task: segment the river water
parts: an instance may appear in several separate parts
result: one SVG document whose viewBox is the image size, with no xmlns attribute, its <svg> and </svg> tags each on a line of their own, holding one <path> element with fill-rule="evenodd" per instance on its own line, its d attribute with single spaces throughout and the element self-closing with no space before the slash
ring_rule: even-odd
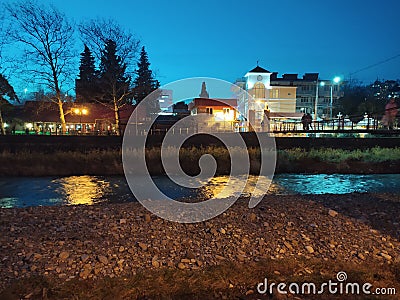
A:
<svg viewBox="0 0 400 300">
<path fill-rule="evenodd" d="M 36 177 L 0 178 L 0 208 L 35 206 L 91 204 L 104 202 L 121 203 L 135 200 L 123 176 L 110 177 L 98 176 L 70 176 L 68 177 Z M 379 193 L 386 192 L 400 194 L 400 174 L 385 174 L 363 175 L 335 174 L 329 175 L 319 174 L 315 175 L 293 174 L 280 174 L 275 176 L 267 194 L 342 194 L 356 192 L 365 193 L 363 192 Z M 214 177 L 209 183 L 198 189 L 183 188 L 174 184 L 166 176 L 152 177 L 159 189 L 173 199 L 177 200 L 190 198 L 208 199 L 219 193 L 223 188 L 228 180 L 227 176 Z M 254 187 L 258 177 L 250 176 L 246 187 L 242 195 L 259 194 L 265 191 L 255 191 Z M 231 196 L 226 190 L 224 196 Z"/>
</svg>

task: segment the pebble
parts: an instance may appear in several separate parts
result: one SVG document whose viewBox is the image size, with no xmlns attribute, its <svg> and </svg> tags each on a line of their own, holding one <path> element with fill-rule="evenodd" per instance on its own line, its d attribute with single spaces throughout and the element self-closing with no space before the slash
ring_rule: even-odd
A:
<svg viewBox="0 0 400 300">
<path fill-rule="evenodd" d="M 80 272 L 79 276 L 84 279 L 85 279 L 91 274 L 92 270 L 92 269 L 91 265 L 87 264 L 88 265 L 85 265 L 83 270 Z"/>
<path fill-rule="evenodd" d="M 293 250 L 293 248 L 291 244 L 289 242 L 285 241 L 284 244 L 288 249 L 289 250 Z"/>
<path fill-rule="evenodd" d="M 244 262 L 246 259 L 244 255 L 239 255 L 241 254 L 237 255 L 237 259 L 241 262 Z"/>
<path fill-rule="evenodd" d="M 180 269 L 185 269 L 186 268 L 185 264 L 184 264 L 180 262 L 181 263 L 178 263 L 177 267 Z"/>
<path fill-rule="evenodd" d="M 257 219 L 257 215 L 255 213 L 251 213 L 249 216 L 250 223 L 251 222 L 255 222 Z"/>
<path fill-rule="evenodd" d="M 314 250 L 312 246 L 307 246 L 305 247 L 307 251 L 311 254 L 314 253 Z"/>
<path fill-rule="evenodd" d="M 365 260 L 365 256 L 361 253 L 358 253 L 357 256 L 359 259 L 364 260 Z"/>
<path fill-rule="evenodd" d="M 145 222 L 149 223 L 151 221 L 151 217 L 150 214 L 145 214 Z"/>
<path fill-rule="evenodd" d="M 330 209 L 329 208 L 328 214 L 332 217 L 336 217 L 338 214 L 338 212 L 334 210 Z"/>
<path fill-rule="evenodd" d="M 392 256 L 389 255 L 385 253 L 381 252 L 380 255 L 386 259 L 388 260 L 392 260 Z"/>
<path fill-rule="evenodd" d="M 105 265 L 109 264 L 108 263 L 108 261 L 107 257 L 103 256 L 104 255 L 99 255 L 98 257 L 98 261 Z"/>
<path fill-rule="evenodd" d="M 122 275 L 138 269 L 159 268 L 197 269 L 232 261 L 244 264 L 248 264 L 262 258 L 283 259 L 294 255 L 302 256 L 315 253 L 316 248 L 321 261 L 332 257 L 339 261 L 352 261 L 358 263 L 366 260 L 383 264 L 389 264 L 400 259 L 398 252 L 400 245 L 396 231 L 389 232 L 390 227 L 379 227 L 370 225 L 379 219 L 385 209 L 385 204 L 379 203 L 379 209 L 372 201 L 370 211 L 379 213 L 371 216 L 367 206 L 357 207 L 366 218 L 367 222 L 360 222 L 356 215 L 351 218 L 343 213 L 338 219 L 338 213 L 331 209 L 326 213 L 326 207 L 336 207 L 336 204 L 346 200 L 347 195 L 323 196 L 313 196 L 314 201 L 310 202 L 309 196 L 268 196 L 268 201 L 252 210 L 248 208 L 248 201 L 239 201 L 222 215 L 203 223 L 187 224 L 180 224 L 163 220 L 149 213 L 139 203 L 132 203 L 85 206 L 47 207 L 0 209 L 0 246 L 0 286 L 15 279 L 35 275 L 52 276 L 66 280 L 70 278 L 79 278 L 83 279 Z M 386 218 L 392 222 L 399 222 L 398 210 L 391 208 L 386 211 Z M 353 195 L 352 201 L 357 204 L 359 200 L 369 201 L 370 195 Z M 317 204 L 319 199 L 333 203 Z M 61 235 L 56 228 L 63 228 Z M 9 230 L 12 225 L 14 231 Z"/>
<path fill-rule="evenodd" d="M 62 260 L 66 260 L 69 256 L 70 255 L 69 252 L 65 251 L 64 251 L 59 254 L 59 258 Z"/>
<path fill-rule="evenodd" d="M 141 242 L 138 243 L 138 244 L 140 248 L 144 251 L 147 251 L 148 248 L 147 245 Z"/>
</svg>

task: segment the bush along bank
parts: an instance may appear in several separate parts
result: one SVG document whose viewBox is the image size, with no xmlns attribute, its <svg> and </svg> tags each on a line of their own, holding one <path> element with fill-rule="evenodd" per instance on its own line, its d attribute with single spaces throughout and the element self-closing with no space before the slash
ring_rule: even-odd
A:
<svg viewBox="0 0 400 300">
<path fill-rule="evenodd" d="M 33 149 L 29 151 L 12 152 L 4 151 L 0 153 L 0 173 L 4 176 L 61 176 L 84 175 L 123 175 L 122 157 L 121 151 L 116 149 L 81 151 L 55 151 L 51 153 L 42 153 Z M 277 157 L 276 173 L 326 173 L 363 174 L 386 173 L 398 173 L 400 169 L 400 148 L 384 148 L 376 147 L 364 150 L 347 150 L 326 148 L 306 150 L 298 148 L 276 151 Z M 197 163 L 201 156 L 205 154 L 211 154 L 218 162 L 217 175 L 229 175 L 231 163 L 228 149 L 221 147 L 194 148 L 180 148 L 180 163 L 183 170 L 189 174 L 198 174 L 200 169 Z M 152 175 L 159 175 L 164 174 L 160 156 L 161 149 L 157 147 L 146 149 L 146 160 L 149 171 Z M 250 174 L 257 174 L 260 166 L 260 148 L 250 148 L 247 150 L 250 160 Z M 174 153 L 173 149 L 169 149 L 163 154 L 166 158 Z"/>
</svg>

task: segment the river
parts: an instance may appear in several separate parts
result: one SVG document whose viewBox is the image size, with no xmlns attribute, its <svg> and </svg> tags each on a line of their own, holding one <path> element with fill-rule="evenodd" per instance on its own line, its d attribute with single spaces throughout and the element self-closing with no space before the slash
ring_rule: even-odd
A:
<svg viewBox="0 0 400 300">
<path fill-rule="evenodd" d="M 106 202 L 115 203 L 135 201 L 124 177 L 120 176 L 111 177 L 97 176 L 71 176 L 67 177 L 26 177 L 0 178 L 0 207 L 5 208 L 35 206 L 91 204 Z M 386 192 L 400 194 L 400 174 L 351 175 L 347 174 L 333 174 L 329 175 L 321 174 L 314 175 L 296 174 L 278 174 L 274 178 L 267 194 L 341 194 L 357 192 L 381 193 Z M 160 189 L 171 198 L 178 200 L 188 198 L 208 199 L 220 191 L 226 184 L 228 177 L 224 176 L 214 177 L 206 186 L 196 189 L 183 188 L 174 184 L 166 176 L 157 176 L 152 178 Z M 241 195 L 248 195 L 258 193 L 253 189 L 258 177 L 250 176 L 246 187 Z"/>
</svg>

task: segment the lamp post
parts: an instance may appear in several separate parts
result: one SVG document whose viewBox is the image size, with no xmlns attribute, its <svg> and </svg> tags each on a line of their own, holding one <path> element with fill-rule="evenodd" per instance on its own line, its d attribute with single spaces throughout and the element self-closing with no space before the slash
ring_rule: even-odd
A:
<svg viewBox="0 0 400 300">
<path fill-rule="evenodd" d="M 332 119 L 333 113 L 332 115 L 333 105 L 333 86 L 334 84 L 338 84 L 341 80 L 341 78 L 337 76 L 333 79 L 333 82 L 331 82 L 330 91 L 330 119 Z"/>
<path fill-rule="evenodd" d="M 319 86 L 324 86 L 325 84 L 325 82 L 321 81 L 321 82 L 317 79 L 316 89 L 316 93 L 314 107 L 314 120 L 317 121 L 318 119 L 318 108 L 319 92 Z"/>
<path fill-rule="evenodd" d="M 88 110 L 85 108 L 75 108 L 74 111 L 75 114 L 80 116 L 80 125 L 81 133 L 83 133 L 82 122 L 82 115 L 86 115 L 88 114 Z"/>
</svg>

